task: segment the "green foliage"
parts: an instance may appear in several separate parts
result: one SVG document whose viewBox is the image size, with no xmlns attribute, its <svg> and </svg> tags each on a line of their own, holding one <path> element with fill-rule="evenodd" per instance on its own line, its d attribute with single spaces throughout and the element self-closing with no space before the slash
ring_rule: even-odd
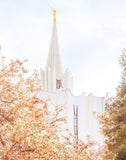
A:
<svg viewBox="0 0 126 160">
<path fill-rule="evenodd" d="M 105 141 L 107 145 L 110 152 L 106 159 L 112 159 L 114 158 L 116 160 L 126 160 L 126 50 L 124 49 L 122 54 L 119 59 L 119 62 L 122 69 L 122 79 L 116 90 L 117 90 L 117 93 L 115 97 L 107 99 L 105 112 L 103 115 L 99 115 L 98 118 L 100 122 L 101 125 L 102 123 L 102 131 L 106 139 Z"/>
</svg>

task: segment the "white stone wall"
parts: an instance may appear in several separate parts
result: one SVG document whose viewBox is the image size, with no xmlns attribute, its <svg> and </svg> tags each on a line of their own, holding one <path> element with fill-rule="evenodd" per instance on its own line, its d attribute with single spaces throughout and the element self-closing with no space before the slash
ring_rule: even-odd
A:
<svg viewBox="0 0 126 160">
<path fill-rule="evenodd" d="M 62 81 L 63 83 L 63 88 L 64 90 L 69 89 L 70 89 L 71 93 L 73 93 L 73 77 L 71 73 L 67 68 L 65 72 L 64 72 Z"/>
<path fill-rule="evenodd" d="M 92 138 L 97 141 L 103 141 L 103 137 L 100 133 L 100 127 L 98 121 L 93 117 L 92 112 L 96 111 L 94 112 L 98 113 L 99 111 L 101 114 L 104 110 L 105 104 L 105 99 L 101 97 L 98 97 L 91 95 L 86 96 L 88 95 L 83 94 L 79 96 L 73 96 L 69 90 L 67 89 L 65 92 L 61 89 L 56 93 L 41 92 L 37 95 L 41 98 L 50 99 L 56 104 L 58 104 L 65 105 L 67 109 L 64 113 L 66 114 L 68 121 L 68 127 L 71 133 L 74 133 L 74 124 L 73 109 L 73 105 L 78 105 L 78 128 L 79 138 L 83 140 L 87 139 L 86 138 L 86 136 L 90 135 L 91 137 Z"/>
</svg>

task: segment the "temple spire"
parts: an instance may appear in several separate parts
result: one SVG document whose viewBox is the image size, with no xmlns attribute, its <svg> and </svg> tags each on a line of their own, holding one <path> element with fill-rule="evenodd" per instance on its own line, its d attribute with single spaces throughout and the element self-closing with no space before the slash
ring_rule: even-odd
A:
<svg viewBox="0 0 126 160">
<path fill-rule="evenodd" d="M 46 67 L 48 68 L 52 68 L 51 69 L 55 68 L 56 74 L 56 79 L 60 80 L 61 79 L 62 79 L 63 72 L 63 68 L 60 54 L 59 47 L 57 32 L 56 25 L 56 10 L 53 10 L 54 14 L 53 25 L 52 37 L 51 38 L 50 46 L 47 60 L 47 63 Z"/>
<path fill-rule="evenodd" d="M 53 27 L 51 39 L 47 61 L 45 71 L 41 69 L 40 74 L 41 72 L 41 86 L 42 90 L 48 92 L 52 92 L 54 93 L 58 91 L 69 89 L 71 92 L 72 94 L 73 88 L 73 78 L 71 72 L 68 70 L 65 71 L 65 73 L 63 73 L 63 67 L 60 53 L 58 39 L 56 25 L 56 10 L 52 9 L 53 13 Z"/>
</svg>

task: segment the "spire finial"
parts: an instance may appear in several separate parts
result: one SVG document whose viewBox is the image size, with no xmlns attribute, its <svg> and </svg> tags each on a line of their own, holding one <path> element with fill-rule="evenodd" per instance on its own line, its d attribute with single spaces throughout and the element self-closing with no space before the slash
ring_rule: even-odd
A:
<svg viewBox="0 0 126 160">
<path fill-rule="evenodd" d="M 54 22 L 56 22 L 56 10 L 53 10 L 54 14 Z"/>
<path fill-rule="evenodd" d="M 54 20 L 52 21 L 56 22 L 56 10 L 54 10 L 48 3 L 48 5 L 52 10 L 54 14 L 53 13 L 54 17 Z"/>
</svg>

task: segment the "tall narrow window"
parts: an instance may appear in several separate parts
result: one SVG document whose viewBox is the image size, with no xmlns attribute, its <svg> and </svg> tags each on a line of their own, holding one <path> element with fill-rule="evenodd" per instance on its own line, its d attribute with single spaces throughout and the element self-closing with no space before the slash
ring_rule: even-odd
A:
<svg viewBox="0 0 126 160">
<path fill-rule="evenodd" d="M 62 87 L 62 80 L 56 80 L 56 88 L 59 89 Z"/>
</svg>

